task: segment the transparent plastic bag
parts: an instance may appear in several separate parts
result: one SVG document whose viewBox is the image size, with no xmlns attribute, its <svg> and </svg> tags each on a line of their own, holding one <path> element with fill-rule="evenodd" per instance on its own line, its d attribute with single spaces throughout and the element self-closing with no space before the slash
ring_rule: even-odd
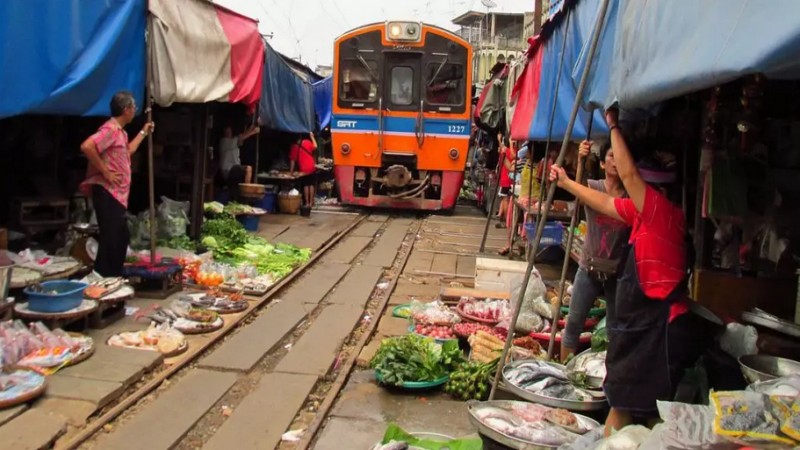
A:
<svg viewBox="0 0 800 450">
<path fill-rule="evenodd" d="M 161 197 L 162 202 L 158 208 L 158 215 L 159 235 L 161 238 L 168 239 L 185 235 L 187 227 L 189 223 L 188 215 L 190 206 L 190 202 L 180 202 L 172 200 L 164 196 Z"/>
<path fill-rule="evenodd" d="M 641 425 L 632 425 L 626 427 L 600 442 L 595 448 L 597 450 L 635 450 L 639 448 L 641 444 L 647 440 L 651 434 L 651 430 Z"/>
<path fill-rule="evenodd" d="M 714 425 L 715 413 L 712 407 L 704 405 L 695 405 L 683 403 L 658 401 L 657 405 L 660 417 L 664 421 L 655 428 L 651 436 L 641 445 L 640 450 L 673 450 L 683 449 L 694 450 L 714 448 L 728 448 L 732 445 L 714 433 Z"/>
<path fill-rule="evenodd" d="M 796 397 L 800 396 L 800 374 L 795 374 L 785 377 L 783 377 L 772 380 L 760 382 L 749 385 L 746 389 L 747 391 L 751 391 L 771 396 L 777 396 Z"/>
<path fill-rule="evenodd" d="M 780 418 L 781 424 L 780 430 L 788 437 L 800 443 L 800 397 L 782 397 L 774 396 L 770 398 L 773 404 L 777 407 Z"/>
<path fill-rule="evenodd" d="M 460 316 L 450 308 L 442 302 L 438 300 L 429 303 L 425 303 L 414 300 L 411 304 L 410 309 L 411 313 L 411 317 L 415 323 L 434 325 L 451 325 L 460 322 Z"/>
<path fill-rule="evenodd" d="M 544 296 L 547 289 L 541 277 L 538 272 L 533 270 L 528 285 L 526 289 L 519 317 L 516 324 L 515 331 L 525 334 L 542 331 L 545 327 L 544 322 L 541 316 L 535 312 L 535 302 L 544 302 Z M 512 289 L 510 315 L 513 314 L 516 303 L 519 299 L 522 286 L 521 283 L 516 285 Z M 508 329 L 512 318 L 508 316 L 507 320 L 502 320 L 499 326 Z"/>
<path fill-rule="evenodd" d="M 741 445 L 756 445 L 760 448 L 769 448 L 773 446 L 779 446 L 792 445 L 794 441 L 782 435 L 780 429 L 781 425 L 778 408 L 773 403 L 768 396 L 750 391 L 734 391 L 730 392 L 715 392 L 711 394 L 711 402 L 715 410 L 714 433 L 734 443 Z"/>
<path fill-rule="evenodd" d="M 720 338 L 720 347 L 728 354 L 737 359 L 745 355 L 758 354 L 757 344 L 758 336 L 757 330 L 753 327 L 735 323 L 731 323 L 727 325 L 725 330 Z"/>
</svg>

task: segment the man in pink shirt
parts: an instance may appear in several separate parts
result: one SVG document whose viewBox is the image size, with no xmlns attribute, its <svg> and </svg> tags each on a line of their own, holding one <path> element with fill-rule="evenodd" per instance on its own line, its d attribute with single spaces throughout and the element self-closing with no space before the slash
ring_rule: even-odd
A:
<svg viewBox="0 0 800 450">
<path fill-rule="evenodd" d="M 124 127 L 131 123 L 136 113 L 137 108 L 132 94 L 127 91 L 118 91 L 110 101 L 111 118 L 100 127 L 97 132 L 85 140 L 81 145 L 81 149 L 89 161 L 86 178 L 79 188 L 84 195 L 91 195 L 99 228 L 99 246 L 95 262 L 95 271 L 105 277 L 121 276 L 130 236 L 125 218 L 131 183 L 131 155 L 135 153 L 147 135 L 154 130 L 154 122 L 146 123 L 134 139 L 130 141 Z"/>
</svg>

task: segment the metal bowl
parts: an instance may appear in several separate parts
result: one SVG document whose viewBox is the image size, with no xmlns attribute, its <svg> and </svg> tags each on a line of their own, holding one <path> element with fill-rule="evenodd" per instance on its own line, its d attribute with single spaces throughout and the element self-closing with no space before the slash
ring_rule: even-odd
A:
<svg viewBox="0 0 800 450">
<path fill-rule="evenodd" d="M 766 381 L 795 374 L 800 374 L 800 362 L 783 358 L 766 355 L 746 355 L 739 358 L 739 362 L 741 370 L 745 378 L 749 383 L 753 383 L 761 381 Z"/>
<path fill-rule="evenodd" d="M 549 397 L 528 391 L 508 381 L 507 375 L 509 371 L 526 361 L 523 360 L 514 362 L 505 366 L 502 373 L 505 390 L 525 400 L 553 408 L 560 408 L 575 412 L 580 410 L 584 412 L 601 410 L 605 408 L 607 404 L 607 399 L 598 397 L 592 400 L 581 401 L 560 399 Z M 564 366 L 553 362 L 547 362 L 549 365 L 566 370 Z"/>
<path fill-rule="evenodd" d="M 467 402 L 470 422 L 480 435 L 488 438 L 511 449 L 520 450 L 551 450 L 557 447 L 539 443 L 526 441 L 500 432 L 490 427 L 479 420 L 474 411 L 477 406 L 490 406 L 508 410 L 513 409 L 515 404 L 523 404 L 526 402 L 499 400 L 480 402 L 472 400 Z M 576 414 L 577 419 L 585 426 L 595 429 L 601 426 L 598 422 L 588 417 Z"/>
</svg>

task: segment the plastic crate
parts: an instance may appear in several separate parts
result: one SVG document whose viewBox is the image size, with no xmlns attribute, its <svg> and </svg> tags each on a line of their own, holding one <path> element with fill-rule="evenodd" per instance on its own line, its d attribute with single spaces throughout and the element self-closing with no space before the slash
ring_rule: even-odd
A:
<svg viewBox="0 0 800 450">
<path fill-rule="evenodd" d="M 562 223 L 557 221 L 550 221 L 545 224 L 540 244 L 540 247 L 560 246 L 562 243 L 564 235 L 564 227 Z M 537 222 L 529 222 L 525 224 L 525 233 L 528 241 L 532 241 L 535 237 L 537 225 Z"/>
</svg>

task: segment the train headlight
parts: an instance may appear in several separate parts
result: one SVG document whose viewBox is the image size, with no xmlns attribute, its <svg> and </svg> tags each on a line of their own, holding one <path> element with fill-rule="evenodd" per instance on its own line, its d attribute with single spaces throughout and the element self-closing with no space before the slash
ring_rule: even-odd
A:
<svg viewBox="0 0 800 450">
<path fill-rule="evenodd" d="M 414 22 L 387 22 L 386 33 L 388 41 L 418 42 L 421 38 L 421 24 Z"/>
<path fill-rule="evenodd" d="M 349 144 L 348 143 L 344 143 L 341 147 L 341 153 L 344 155 L 346 155 L 350 153 L 351 152 L 351 148 Z"/>
<path fill-rule="evenodd" d="M 452 148 L 449 152 L 449 156 L 452 160 L 456 160 L 459 158 L 460 154 L 458 150 L 454 148 Z"/>
</svg>

